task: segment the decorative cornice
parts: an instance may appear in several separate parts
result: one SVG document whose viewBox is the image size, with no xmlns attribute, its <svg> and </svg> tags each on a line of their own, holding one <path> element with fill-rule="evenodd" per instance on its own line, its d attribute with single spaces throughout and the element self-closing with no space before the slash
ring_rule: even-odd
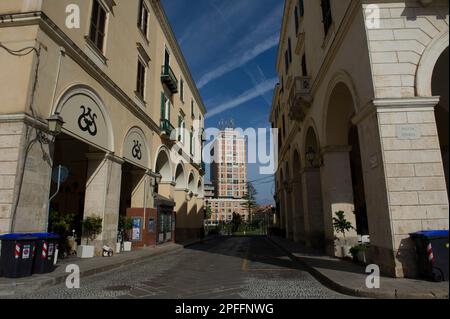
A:
<svg viewBox="0 0 450 319">
<path fill-rule="evenodd" d="M 165 36 L 169 43 L 178 61 L 178 63 L 183 72 L 186 76 L 186 79 L 193 92 L 192 92 L 196 100 L 202 111 L 204 116 L 207 112 L 200 94 L 190 71 L 187 65 L 187 63 L 177 41 L 171 26 L 163 8 L 160 0 L 151 0 L 150 2 L 153 9 L 163 31 Z"/>
</svg>

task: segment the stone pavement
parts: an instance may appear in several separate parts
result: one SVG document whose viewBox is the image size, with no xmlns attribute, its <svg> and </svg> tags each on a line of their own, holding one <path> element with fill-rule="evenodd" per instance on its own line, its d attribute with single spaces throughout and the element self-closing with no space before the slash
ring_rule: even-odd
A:
<svg viewBox="0 0 450 319">
<path fill-rule="evenodd" d="M 437 283 L 423 280 L 407 279 L 397 279 L 389 277 L 380 277 L 380 289 L 370 289 L 366 287 L 365 283 L 367 276 L 364 266 L 340 259 L 329 257 L 306 248 L 298 244 L 275 236 L 269 238 L 275 245 L 286 252 L 293 260 L 297 261 L 308 269 L 313 276 L 323 284 L 334 290 L 345 294 L 359 297 L 389 299 L 449 299 L 449 282 L 445 282 Z"/>
<path fill-rule="evenodd" d="M 49 274 L 39 275 L 34 275 L 30 277 L 15 279 L 0 277 L 0 297 L 5 296 L 12 296 L 39 290 L 43 288 L 53 286 L 64 283 L 69 274 L 66 271 L 66 265 L 71 264 L 75 264 L 79 266 L 80 270 L 80 277 L 86 277 L 126 266 L 144 261 L 144 260 L 171 253 L 182 251 L 184 247 L 194 243 L 189 243 L 182 245 L 170 243 L 152 248 L 145 248 L 119 254 L 116 254 L 112 257 L 98 257 L 90 259 L 84 259 L 71 257 L 58 261 L 57 267 L 55 271 Z"/>
<path fill-rule="evenodd" d="M 64 283 L 33 292 L 2 297 L 8 299 L 110 299 L 114 298 L 125 299 L 251 299 L 347 299 L 351 297 L 338 293 L 324 286 L 313 277 L 305 268 L 289 258 L 285 252 L 274 245 L 265 236 L 230 237 L 226 236 L 208 240 L 201 244 L 192 245 L 180 251 L 165 254 L 145 261 L 104 272 L 85 278 L 81 276 L 79 289 L 67 289 Z"/>
</svg>

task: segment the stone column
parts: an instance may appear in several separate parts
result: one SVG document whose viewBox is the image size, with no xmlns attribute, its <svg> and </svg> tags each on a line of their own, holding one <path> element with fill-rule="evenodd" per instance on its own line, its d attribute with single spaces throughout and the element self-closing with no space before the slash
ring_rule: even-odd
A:
<svg viewBox="0 0 450 319">
<path fill-rule="evenodd" d="M 373 236 L 371 253 L 373 261 L 379 265 L 385 273 L 399 277 L 413 277 L 417 275 L 416 256 L 414 249 L 414 244 L 409 237 L 409 233 L 422 230 L 443 229 L 449 229 L 449 211 L 447 190 L 438 135 L 434 110 L 435 105 L 439 102 L 439 98 L 413 98 L 409 99 L 383 99 L 374 101 L 375 109 L 374 114 L 359 125 L 363 125 L 373 118 L 380 132 L 379 140 L 371 143 L 377 144 L 381 151 L 381 157 L 369 160 L 372 168 L 378 172 L 378 184 L 383 181 L 385 192 L 385 204 L 384 209 L 381 213 L 386 219 L 378 220 L 374 209 L 369 209 L 369 224 L 370 232 L 378 232 L 389 236 L 384 239 L 379 236 Z M 373 183 L 368 185 L 368 189 L 377 189 L 377 185 Z"/>
<path fill-rule="evenodd" d="M 293 206 L 293 221 L 294 241 L 305 245 L 305 223 L 303 203 L 303 198 L 302 181 L 301 176 L 292 180 L 293 190 L 292 194 L 291 194 Z"/>
<path fill-rule="evenodd" d="M 88 162 L 86 192 L 84 214 L 84 218 L 91 216 L 97 216 L 103 218 L 103 227 L 102 232 L 95 241 L 96 253 L 100 253 L 103 245 L 114 247 L 117 239 L 117 231 L 119 214 L 121 179 L 122 172 L 121 168 L 124 161 L 110 154 L 98 153 L 87 153 Z"/>
<path fill-rule="evenodd" d="M 175 189 L 175 195 L 174 200 L 176 204 L 175 208 L 176 216 L 176 241 L 182 241 L 185 239 L 188 220 L 188 207 L 187 196 L 190 190 L 182 188 L 178 188 L 180 189 Z"/>
<path fill-rule="evenodd" d="M 307 168 L 302 171 L 303 199 L 306 245 L 310 247 L 321 249 L 324 247 L 324 225 L 323 210 L 322 193 L 320 177 L 320 170 L 316 168 Z"/>
<path fill-rule="evenodd" d="M 347 256 L 348 251 L 342 251 L 341 247 L 347 246 L 347 250 L 357 243 L 357 233 L 354 229 L 346 233 L 344 238 L 343 234 L 335 232 L 333 225 L 333 218 L 336 217 L 336 212 L 341 211 L 345 212 L 345 219 L 350 222 L 356 229 L 356 220 L 354 212 L 354 204 L 352 180 L 349 152 L 352 150 L 349 146 L 331 146 L 326 148 L 322 151 L 323 157 L 323 166 L 321 172 L 324 208 L 324 227 L 327 253 L 332 256 L 343 257 Z"/>
<path fill-rule="evenodd" d="M 292 195 L 292 186 L 290 182 L 286 182 L 284 189 L 285 207 L 285 214 L 286 220 L 285 218 L 286 226 L 286 238 L 290 240 L 294 240 L 294 235 L 293 216 Z"/>
<path fill-rule="evenodd" d="M 11 232 L 42 232 L 47 231 L 48 215 L 48 205 L 50 189 L 50 183 L 52 168 L 51 143 L 52 137 L 42 132 L 39 139 L 37 135 L 36 125 L 43 125 L 24 115 L 14 115 L 0 120 L 0 234 Z"/>
</svg>

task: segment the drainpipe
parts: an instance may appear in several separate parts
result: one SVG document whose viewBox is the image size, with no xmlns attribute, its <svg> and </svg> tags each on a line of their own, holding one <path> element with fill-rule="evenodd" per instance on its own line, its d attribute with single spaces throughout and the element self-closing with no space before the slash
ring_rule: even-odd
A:
<svg viewBox="0 0 450 319">
<path fill-rule="evenodd" d="M 54 85 L 52 98 L 51 105 L 52 109 L 54 108 L 53 112 L 52 113 L 57 111 L 55 105 L 54 105 L 56 97 L 58 82 L 59 82 L 62 60 L 65 55 L 65 50 L 62 46 L 61 48 L 60 46 L 59 51 L 58 65 L 57 70 L 55 83 Z"/>
</svg>

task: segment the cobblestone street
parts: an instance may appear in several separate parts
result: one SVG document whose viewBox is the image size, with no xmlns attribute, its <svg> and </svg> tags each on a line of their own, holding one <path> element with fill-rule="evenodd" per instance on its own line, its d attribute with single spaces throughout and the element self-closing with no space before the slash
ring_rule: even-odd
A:
<svg viewBox="0 0 450 319">
<path fill-rule="evenodd" d="M 66 298 L 84 299 L 123 298 L 156 298 L 219 299 L 262 298 L 289 299 L 312 298 L 350 298 L 324 287 L 307 272 L 294 263 L 282 252 L 272 244 L 264 237 L 223 237 L 189 247 L 180 252 L 166 254 L 139 264 L 124 267 L 87 278 L 81 278 L 81 288 L 69 290 L 63 285 L 51 288 L 32 294 L 15 296 L 21 298 L 49 298 L 53 299 Z"/>
</svg>

